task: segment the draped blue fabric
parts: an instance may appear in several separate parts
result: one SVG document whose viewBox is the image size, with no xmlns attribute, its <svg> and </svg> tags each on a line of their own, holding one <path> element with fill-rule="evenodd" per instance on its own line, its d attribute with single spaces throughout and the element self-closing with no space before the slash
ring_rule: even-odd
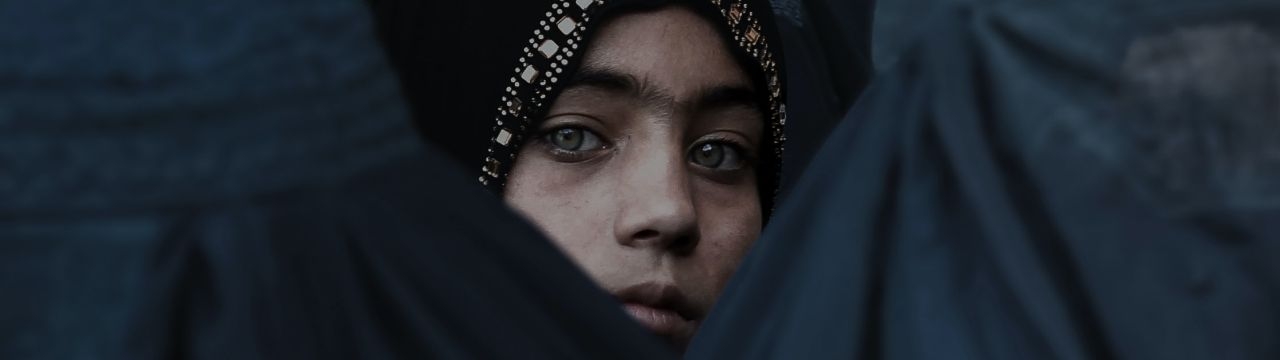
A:
<svg viewBox="0 0 1280 360">
<path fill-rule="evenodd" d="M 686 355 L 694 359 L 1280 359 L 1280 186 L 1280 158 L 1275 157 L 1280 37 L 1280 6 L 1272 2 L 1233 1 L 1148 3 L 1119 1 L 1003 2 L 946 7 L 920 20 L 919 35 L 890 71 L 879 75 L 823 146 L 727 289 Z"/>
<path fill-rule="evenodd" d="M 305 2 L 230 0 L 213 2 L 50 0 L 30 2 L 0 1 L 0 343 L 2 359 L 326 359 L 437 358 L 658 359 L 671 356 L 665 347 L 634 324 L 543 237 L 460 171 L 447 156 L 424 143 L 412 126 L 395 77 L 377 42 L 365 3 L 331 0 Z"/>
</svg>

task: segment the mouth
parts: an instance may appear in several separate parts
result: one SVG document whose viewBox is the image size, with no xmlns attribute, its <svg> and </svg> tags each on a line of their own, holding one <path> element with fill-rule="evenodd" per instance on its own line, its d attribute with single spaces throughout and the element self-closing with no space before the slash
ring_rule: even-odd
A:
<svg viewBox="0 0 1280 360">
<path fill-rule="evenodd" d="M 681 346 L 689 340 L 697 326 L 700 312 L 690 304 L 681 291 L 675 285 L 652 283 L 644 283 L 626 288 L 614 294 L 622 304 L 625 312 L 650 331 Z"/>
</svg>

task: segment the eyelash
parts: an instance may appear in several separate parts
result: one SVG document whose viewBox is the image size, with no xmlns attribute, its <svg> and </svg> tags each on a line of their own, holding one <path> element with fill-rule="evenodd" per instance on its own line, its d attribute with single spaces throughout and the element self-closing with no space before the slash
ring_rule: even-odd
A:
<svg viewBox="0 0 1280 360">
<path fill-rule="evenodd" d="M 722 143 L 736 151 L 744 163 L 744 168 L 752 166 L 756 163 L 755 155 L 749 151 L 747 145 L 740 141 L 731 137 L 720 135 L 712 135 L 696 142 L 689 148 L 688 152 L 691 152 L 695 149 L 704 144 L 713 143 Z"/>
<path fill-rule="evenodd" d="M 536 137 L 536 141 L 553 156 L 564 162 L 575 163 L 591 159 L 597 151 L 608 149 L 611 145 L 606 139 L 597 132 L 587 127 L 573 124 L 563 124 L 541 130 Z M 553 133 L 565 129 L 576 129 L 585 133 L 589 133 L 602 143 L 601 149 L 572 151 L 563 149 L 551 142 L 550 138 Z M 737 139 L 722 135 L 711 135 L 694 143 L 686 150 L 686 154 L 691 154 L 693 150 L 705 144 L 722 144 L 732 149 L 741 159 L 743 168 L 755 167 L 756 159 L 755 154 L 749 151 L 747 145 Z M 734 172 L 742 169 L 726 170 L 707 169 L 718 172 Z"/>
<path fill-rule="evenodd" d="M 536 141 L 553 156 L 564 162 L 574 163 L 584 161 L 590 159 L 594 154 L 594 152 L 607 149 L 611 146 L 606 139 L 597 132 L 584 126 L 569 124 L 562 124 L 545 129 L 537 134 Z M 571 151 L 563 149 L 551 142 L 550 138 L 554 133 L 564 129 L 576 129 L 585 133 L 589 133 L 602 143 L 601 149 Z"/>
</svg>

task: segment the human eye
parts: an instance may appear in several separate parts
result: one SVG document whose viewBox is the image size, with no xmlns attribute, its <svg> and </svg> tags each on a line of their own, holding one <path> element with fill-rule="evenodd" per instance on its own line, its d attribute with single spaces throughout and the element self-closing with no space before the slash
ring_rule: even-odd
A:
<svg viewBox="0 0 1280 360">
<path fill-rule="evenodd" d="M 689 162 L 704 168 L 716 171 L 731 171 L 741 169 L 748 163 L 742 146 L 727 139 L 709 139 L 695 144 L 690 150 L 688 156 Z"/>
<path fill-rule="evenodd" d="M 543 134 L 541 139 L 547 146 L 549 152 L 556 160 L 564 162 L 576 162 L 588 159 L 606 148 L 606 144 L 597 133 L 584 127 L 572 125 L 564 125 L 549 129 Z"/>
</svg>

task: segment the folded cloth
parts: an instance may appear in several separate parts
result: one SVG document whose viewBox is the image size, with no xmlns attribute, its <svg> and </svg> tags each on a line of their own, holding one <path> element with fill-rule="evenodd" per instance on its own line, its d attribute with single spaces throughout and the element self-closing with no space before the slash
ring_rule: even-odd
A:
<svg viewBox="0 0 1280 360">
<path fill-rule="evenodd" d="M 0 189 L 0 333 L 0 359 L 136 359 L 621 358 L 658 359 L 671 356 L 665 346 L 637 326 L 545 239 L 423 141 L 411 125 L 395 79 L 375 39 L 365 4 L 355 1 L 327 0 L 306 2 L 231 0 L 213 2 L 52 0 L 0 3 Z"/>
<path fill-rule="evenodd" d="M 997 2 L 953 7 L 926 21 L 928 36 L 913 44 L 894 68 L 876 80 L 828 140 L 725 291 L 686 354 L 690 359 L 1211 359 L 1280 359 L 1280 160 L 1280 106 L 1280 4 L 1261 1 L 1106 1 Z"/>
</svg>

